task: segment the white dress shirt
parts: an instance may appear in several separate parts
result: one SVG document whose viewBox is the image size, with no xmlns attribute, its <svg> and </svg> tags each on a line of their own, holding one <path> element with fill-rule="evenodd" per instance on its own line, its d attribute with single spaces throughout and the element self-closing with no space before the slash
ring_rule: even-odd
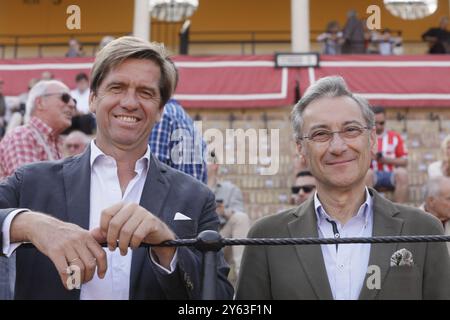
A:
<svg viewBox="0 0 450 320">
<path fill-rule="evenodd" d="M 371 244 L 339 244 L 337 248 L 335 244 L 330 245 L 321 245 L 322 252 L 329 282 L 334 300 L 357 300 L 363 286 L 369 262 Z M 371 237 L 373 226 L 373 208 L 372 199 L 366 187 L 366 197 L 365 201 L 360 207 L 356 215 L 351 218 L 345 225 L 340 224 L 338 221 L 332 218 L 325 212 L 316 192 L 314 196 L 314 203 L 318 226 L 319 238 L 352 237 Z M 333 226 L 327 219 L 336 223 L 339 234 L 336 236 L 333 230 Z"/>
<path fill-rule="evenodd" d="M 89 88 L 82 92 L 77 89 L 75 89 L 71 91 L 71 96 L 77 101 L 76 110 L 82 114 L 87 114 L 90 112 L 89 109 L 89 100 L 90 90 Z"/>
<path fill-rule="evenodd" d="M 91 153 L 90 157 L 91 171 L 90 214 L 89 231 L 100 226 L 101 211 L 121 201 L 128 203 L 139 203 L 143 190 L 146 178 L 148 173 L 150 160 L 150 151 L 148 147 L 145 155 L 136 162 L 135 167 L 136 176 L 130 181 L 122 197 L 122 194 L 117 173 L 117 167 L 115 159 L 106 155 L 96 146 L 95 141 L 91 141 Z M 126 256 L 121 256 L 118 248 L 112 252 L 107 248 L 104 248 L 107 256 L 107 261 L 108 267 L 104 279 L 99 279 L 96 272 L 92 280 L 82 285 L 80 297 L 81 300 L 99 299 L 120 300 L 129 300 L 130 279 L 132 252 L 130 249 Z M 3 224 L 2 231 L 4 236 L 3 243 L 3 253 L 9 257 L 20 244 L 16 243 L 11 244 L 9 234 L 11 222 L 15 216 L 24 210 L 20 209 L 8 215 Z M 177 259 L 177 250 L 170 264 L 170 270 L 163 267 L 154 260 L 152 255 L 150 255 L 151 260 L 162 270 L 167 273 L 171 273 L 175 270 Z"/>
</svg>

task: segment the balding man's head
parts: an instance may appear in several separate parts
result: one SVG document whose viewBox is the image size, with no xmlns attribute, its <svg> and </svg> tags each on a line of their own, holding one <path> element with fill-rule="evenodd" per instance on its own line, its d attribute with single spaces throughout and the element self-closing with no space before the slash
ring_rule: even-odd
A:
<svg viewBox="0 0 450 320">
<path fill-rule="evenodd" d="M 425 187 L 425 208 L 427 212 L 431 213 L 444 222 L 450 219 L 450 178 L 442 176 L 443 177 L 437 177 L 429 180 Z"/>
<path fill-rule="evenodd" d="M 90 140 L 88 136 L 82 132 L 80 131 L 72 131 L 66 138 L 64 141 L 64 151 L 66 156 L 73 156 L 82 153 L 85 149 Z"/>
<path fill-rule="evenodd" d="M 29 93 L 26 107 L 25 122 L 27 123 L 33 115 L 39 118 L 52 128 L 55 134 L 59 134 L 71 125 L 71 120 L 75 110 L 76 102 L 70 95 L 70 90 L 63 82 L 55 80 L 44 80 L 35 84 Z"/>
</svg>

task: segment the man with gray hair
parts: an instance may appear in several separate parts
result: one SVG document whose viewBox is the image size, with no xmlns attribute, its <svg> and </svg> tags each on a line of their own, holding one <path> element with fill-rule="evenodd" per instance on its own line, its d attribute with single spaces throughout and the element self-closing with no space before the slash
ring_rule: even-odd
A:
<svg viewBox="0 0 450 320">
<path fill-rule="evenodd" d="M 257 221 L 249 231 L 250 238 L 330 238 L 443 234 L 442 224 L 435 218 L 421 210 L 392 203 L 365 185 L 365 177 L 370 165 L 372 156 L 377 150 L 377 142 L 374 124 L 374 115 L 367 102 L 349 91 L 342 77 L 325 77 L 309 87 L 292 111 L 292 119 L 298 153 L 316 179 L 316 192 L 300 206 Z M 338 300 L 371 299 L 450 299 L 450 260 L 445 243 L 406 243 L 358 244 L 350 244 L 279 246 L 246 246 L 243 256 L 237 291 L 237 299 L 334 299 Z"/>
<path fill-rule="evenodd" d="M 425 211 L 433 215 L 441 221 L 444 226 L 444 228 L 446 235 L 450 235 L 450 177 L 441 176 L 429 180 L 426 184 L 424 190 L 424 197 L 425 201 L 420 208 Z M 447 245 L 450 254 L 450 242 Z"/>
<path fill-rule="evenodd" d="M 74 113 L 76 101 L 70 96 L 70 89 L 63 83 L 56 80 L 44 80 L 39 82 L 30 90 L 26 106 L 25 124 L 16 128 L 5 136 L 0 143 L 0 180 L 9 176 L 18 168 L 26 164 L 40 161 L 61 159 L 63 155 L 62 150 L 62 141 L 60 134 L 71 125 L 71 120 Z"/>
<path fill-rule="evenodd" d="M 75 107 L 75 101 L 71 98 L 69 89 L 64 83 L 54 80 L 43 80 L 36 84 L 30 91 L 27 102 L 26 117 L 26 124 L 17 127 L 6 135 L 0 142 L 0 180 L 12 175 L 16 169 L 26 164 L 47 160 L 54 160 L 61 159 L 63 155 L 62 150 L 62 141 L 60 134 L 71 125 L 71 120 Z M 0 256 L 0 299 L 11 299 L 13 295 L 13 288 L 15 276 L 15 259 L 14 256 L 8 260 Z"/>
</svg>

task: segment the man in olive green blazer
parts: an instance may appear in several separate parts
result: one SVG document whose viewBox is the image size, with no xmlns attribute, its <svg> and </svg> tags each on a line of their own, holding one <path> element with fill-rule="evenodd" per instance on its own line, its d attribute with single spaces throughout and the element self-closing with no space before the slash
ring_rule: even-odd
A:
<svg viewBox="0 0 450 320">
<path fill-rule="evenodd" d="M 341 77 L 327 77 L 319 80 L 309 88 L 294 108 L 292 114 L 293 127 L 300 159 L 309 168 L 316 180 L 316 194 L 299 207 L 258 221 L 249 232 L 249 238 L 295 238 L 308 237 L 321 238 L 443 234 L 443 225 L 435 218 L 417 209 L 395 204 L 383 198 L 374 190 L 366 187 L 367 173 L 372 159 L 376 157 L 377 143 L 373 112 L 366 101 L 350 92 Z M 337 245 L 246 246 L 242 261 L 236 297 L 240 299 L 411 299 L 450 299 L 450 258 L 444 242 L 436 243 L 341 244 Z"/>
<path fill-rule="evenodd" d="M 320 245 L 298 245 L 296 246 L 247 246 L 244 252 L 237 292 L 237 299 L 258 299 L 262 300 L 275 299 L 333 299 L 325 267 Z M 386 244 L 371 244 L 369 266 L 378 266 L 380 270 L 380 289 L 371 289 L 373 282 L 369 278 L 373 273 L 368 273 L 358 299 L 450 299 L 450 259 L 444 243 L 388 243 Z M 383 198 L 374 189 L 369 190 L 373 196 L 374 212 L 373 236 L 412 235 L 443 234 L 442 226 L 437 219 L 415 208 L 395 204 Z M 301 206 L 261 220 L 254 225 L 249 234 L 251 238 L 277 237 L 282 238 L 318 237 L 316 216 L 314 212 L 314 200 L 312 196 Z M 393 253 L 402 248 L 409 250 L 413 254 L 414 266 L 390 266 L 390 259 Z"/>
</svg>

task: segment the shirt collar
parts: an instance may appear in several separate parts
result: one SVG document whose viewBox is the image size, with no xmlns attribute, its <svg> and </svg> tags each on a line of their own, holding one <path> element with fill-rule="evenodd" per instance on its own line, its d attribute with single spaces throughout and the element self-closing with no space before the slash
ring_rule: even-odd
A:
<svg viewBox="0 0 450 320">
<path fill-rule="evenodd" d="M 364 219 L 364 223 L 367 224 L 372 215 L 373 201 L 372 196 L 371 196 L 367 187 L 365 187 L 365 201 L 360 207 L 355 217 Z M 319 199 L 316 191 L 314 195 L 314 201 L 315 213 L 317 218 L 318 224 L 326 219 L 335 220 L 326 213 Z"/>
<path fill-rule="evenodd" d="M 54 131 L 49 125 L 39 118 L 34 116 L 30 119 L 30 120 L 29 124 L 35 128 L 42 134 L 49 137 L 54 135 Z"/>
<path fill-rule="evenodd" d="M 95 139 L 93 139 L 90 143 L 91 151 L 90 156 L 90 160 L 91 170 L 95 164 L 101 159 L 109 159 L 115 162 L 115 159 L 112 157 L 107 155 L 101 150 L 99 148 L 95 143 Z M 150 166 L 149 167 L 150 159 L 150 150 L 148 146 L 147 145 L 147 149 L 144 155 L 139 159 L 137 161 L 135 165 L 135 172 L 138 174 L 145 170 L 146 175 L 147 174 Z"/>
</svg>

